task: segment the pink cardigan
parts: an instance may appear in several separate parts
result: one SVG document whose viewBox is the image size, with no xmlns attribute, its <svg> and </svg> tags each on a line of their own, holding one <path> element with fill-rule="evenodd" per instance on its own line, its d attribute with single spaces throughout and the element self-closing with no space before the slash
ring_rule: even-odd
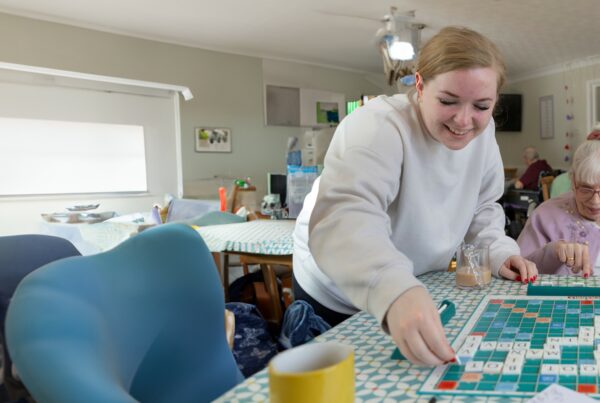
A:
<svg viewBox="0 0 600 403">
<path fill-rule="evenodd" d="M 573 192 L 569 192 L 548 200 L 535 209 L 517 240 L 520 247 L 522 256 L 536 263 L 539 273 L 566 275 L 572 274 L 571 269 L 560 262 L 554 250 L 555 243 L 561 240 L 572 242 L 587 243 L 589 248 L 590 264 L 594 267 L 600 248 L 600 228 L 594 223 L 582 217 L 577 211 Z"/>
</svg>

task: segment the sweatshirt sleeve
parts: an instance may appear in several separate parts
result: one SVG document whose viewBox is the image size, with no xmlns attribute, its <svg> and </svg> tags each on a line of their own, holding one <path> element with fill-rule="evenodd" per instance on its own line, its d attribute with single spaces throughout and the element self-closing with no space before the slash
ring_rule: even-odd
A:
<svg viewBox="0 0 600 403">
<path fill-rule="evenodd" d="M 495 140 L 488 149 L 487 167 L 482 179 L 477 206 L 471 223 L 465 237 L 465 242 L 470 243 L 489 245 L 490 263 L 493 275 L 499 278 L 499 269 L 509 256 L 521 254 L 516 242 L 505 234 L 504 228 L 506 220 L 503 208 L 496 202 L 502 195 L 504 187 L 504 177 L 500 153 Z"/>
<path fill-rule="evenodd" d="M 543 218 L 546 215 L 544 211 L 546 206 L 542 205 L 530 216 L 517 241 L 524 257 L 534 262 L 541 273 L 554 273 L 558 272 L 562 265 L 555 251 L 556 244 L 560 239 L 552 239 L 545 224 L 548 221 Z"/>
<path fill-rule="evenodd" d="M 337 128 L 342 132 L 334 136 L 333 150 L 328 151 L 324 170 L 321 176 L 317 201 L 311 215 L 309 226 L 309 244 L 312 255 L 322 271 L 332 279 L 355 306 L 373 314 L 381 324 L 391 303 L 409 288 L 422 285 L 413 274 L 413 263 L 394 246 L 391 240 L 391 226 L 386 210 L 397 196 L 402 170 L 403 144 L 397 127 L 387 121 L 355 120 L 349 125 L 343 123 Z"/>
</svg>

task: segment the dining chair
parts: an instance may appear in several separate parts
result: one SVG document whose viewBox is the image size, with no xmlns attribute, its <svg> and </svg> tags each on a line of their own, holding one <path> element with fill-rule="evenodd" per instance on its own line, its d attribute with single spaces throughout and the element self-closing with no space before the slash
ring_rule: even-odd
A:
<svg viewBox="0 0 600 403">
<path fill-rule="evenodd" d="M 5 341 L 5 318 L 10 301 L 17 286 L 25 276 L 47 263 L 67 257 L 81 255 L 69 240 L 55 236 L 35 234 L 0 236 L 0 341 L 4 358 L 3 371 L 4 384 L 9 397 L 14 400 L 28 396 L 28 392 L 18 378 L 13 375 L 11 358 L 8 352 Z"/>
<path fill-rule="evenodd" d="M 550 189 L 553 182 L 555 178 L 554 176 L 544 176 L 540 178 L 540 183 L 543 201 L 549 200 L 550 196 Z"/>
<path fill-rule="evenodd" d="M 276 331 L 281 327 L 284 312 L 287 304 L 282 305 L 283 297 L 279 289 L 278 282 L 278 278 L 283 282 L 287 280 L 288 288 L 291 288 L 292 266 L 292 260 L 291 255 L 282 255 L 284 256 L 269 255 L 239 254 L 240 262 L 243 268 L 244 275 L 249 273 L 248 265 L 259 265 L 263 276 L 264 290 L 269 301 L 269 308 L 266 312 L 263 309 L 263 314 L 272 329 Z M 276 267 L 282 268 L 277 272 Z M 291 299 L 287 302 L 291 303 Z"/>
<path fill-rule="evenodd" d="M 6 327 L 8 348 L 22 380 L 36 401 L 54 403 L 84 402 L 88 403 L 121 402 L 201 402 L 213 400 L 243 379 L 227 343 L 225 333 L 223 292 L 211 254 L 198 233 L 189 226 L 181 224 L 165 224 L 147 230 L 128 239 L 111 250 L 94 255 L 65 259 L 47 264 L 24 279 L 15 292 L 7 314 Z"/>
</svg>

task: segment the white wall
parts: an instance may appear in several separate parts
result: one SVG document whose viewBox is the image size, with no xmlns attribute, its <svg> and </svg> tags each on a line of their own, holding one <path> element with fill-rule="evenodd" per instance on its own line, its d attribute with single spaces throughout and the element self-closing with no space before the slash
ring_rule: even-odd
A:
<svg viewBox="0 0 600 403">
<path fill-rule="evenodd" d="M 263 97 L 264 82 L 274 80 L 281 84 L 344 93 L 348 99 L 355 99 L 361 94 L 383 94 L 375 77 L 347 71 L 222 53 L 128 37 L 4 14 L 0 14 L 0 61 L 186 86 L 190 88 L 196 97 L 191 101 L 181 103 L 182 160 L 184 185 L 215 176 L 251 177 L 257 186 L 259 198 L 266 192 L 266 172 L 285 172 L 285 151 L 288 137 L 303 133 L 304 129 L 289 127 L 268 127 L 264 126 Z M 60 211 L 66 206 L 74 204 L 75 199 L 65 198 L 26 200 L 0 199 L 0 233 L 32 232 L 35 228 L 31 219 L 39 220 L 39 213 Z M 232 129 L 232 153 L 195 153 L 194 148 L 194 126 L 227 127 Z M 115 210 L 122 214 L 139 211 L 142 204 L 151 207 L 152 202 L 161 202 L 163 195 L 152 194 L 140 202 L 140 198 L 98 200 L 106 210 Z"/>
<path fill-rule="evenodd" d="M 523 121 L 522 132 L 518 133 L 510 132 L 497 132 L 496 136 L 498 141 L 505 167 L 523 167 L 521 156 L 523 148 L 532 144 L 539 152 L 541 157 L 547 160 L 553 168 L 569 169 L 570 161 L 564 161 L 564 146 L 569 143 L 571 147 L 571 155 L 575 148 L 584 141 L 588 133 L 588 105 L 587 82 L 594 79 L 600 79 L 600 63 L 581 67 L 573 66 L 568 66 L 562 71 L 544 75 L 512 83 L 502 92 L 523 94 Z M 554 99 L 554 139 L 541 139 L 539 134 L 540 126 L 539 97 L 553 95 Z M 566 131 L 574 133 L 574 137 L 568 139 L 565 135 Z M 566 119 L 566 114 L 573 114 L 575 118 L 571 121 Z M 572 103 L 567 104 L 567 97 L 570 102 L 572 96 Z"/>
</svg>

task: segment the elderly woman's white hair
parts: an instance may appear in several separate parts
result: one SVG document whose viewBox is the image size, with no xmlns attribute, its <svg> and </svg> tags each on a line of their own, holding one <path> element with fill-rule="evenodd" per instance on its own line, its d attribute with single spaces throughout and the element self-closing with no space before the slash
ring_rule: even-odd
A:
<svg viewBox="0 0 600 403">
<path fill-rule="evenodd" d="M 570 178 L 573 187 L 576 183 L 584 183 L 592 185 L 596 185 L 600 184 L 600 140 L 587 140 L 579 146 L 578 146 L 574 154 L 573 161 L 570 172 Z"/>
</svg>

